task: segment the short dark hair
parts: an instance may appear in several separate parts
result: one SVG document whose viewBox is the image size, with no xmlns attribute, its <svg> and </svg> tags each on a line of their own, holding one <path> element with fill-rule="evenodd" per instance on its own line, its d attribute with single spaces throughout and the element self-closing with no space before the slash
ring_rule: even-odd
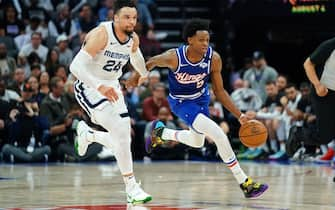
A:
<svg viewBox="0 0 335 210">
<path fill-rule="evenodd" d="M 41 62 L 41 58 L 39 56 L 36 52 L 32 52 L 27 56 L 27 60 L 30 65 L 34 64 L 35 63 L 39 63 Z"/>
<path fill-rule="evenodd" d="M 91 5 L 89 3 L 85 3 L 81 6 L 80 11 L 82 11 L 84 7 L 90 7 L 88 8 L 92 9 Z"/>
<path fill-rule="evenodd" d="M 266 82 L 266 86 L 271 85 L 275 85 L 276 87 L 276 82 L 272 80 Z"/>
<path fill-rule="evenodd" d="M 114 14 L 118 13 L 118 11 L 124 7 L 132 7 L 136 8 L 136 4 L 131 0 L 117 0 L 114 4 Z"/>
<path fill-rule="evenodd" d="M 32 70 L 37 69 L 41 70 L 41 65 L 39 64 L 32 64 L 30 68 Z"/>
<path fill-rule="evenodd" d="M 198 19 L 192 19 L 188 21 L 187 22 L 183 29 L 183 38 L 187 43 L 187 38 L 191 37 L 195 35 L 197 31 L 201 30 L 209 31 L 209 26 L 210 22 L 208 20 L 202 19 L 196 18 Z"/>
<path fill-rule="evenodd" d="M 52 92 L 53 89 L 58 87 L 58 82 L 62 81 L 63 80 L 59 77 L 55 76 L 56 77 L 52 77 L 50 81 L 49 86 L 49 87 Z"/>
<path fill-rule="evenodd" d="M 31 37 L 31 38 L 36 35 L 40 37 L 41 38 L 42 38 L 42 34 L 40 32 L 34 31 L 36 32 L 32 32 Z"/>
<path fill-rule="evenodd" d="M 67 70 L 67 69 L 66 65 L 61 64 L 57 64 L 54 70 L 54 73 L 56 73 L 60 70 L 58 69 L 64 68 L 66 72 Z"/>
<path fill-rule="evenodd" d="M 166 89 L 164 83 L 158 82 L 160 83 L 155 84 L 153 87 L 153 91 L 158 90 L 156 89 L 163 88 L 165 90 Z"/>
<path fill-rule="evenodd" d="M 277 78 L 280 77 L 281 77 L 285 78 L 288 83 L 289 77 L 288 79 L 288 75 L 284 74 L 278 74 Z"/>
<path fill-rule="evenodd" d="M 296 84 L 292 83 L 288 83 L 286 87 L 284 88 L 287 89 L 294 87 L 292 88 L 296 89 L 297 89 L 297 88 Z"/>
<path fill-rule="evenodd" d="M 265 59 L 265 56 L 263 52 L 261 51 L 255 51 L 254 53 L 253 51 L 252 59 L 255 61 L 262 60 L 260 59 Z"/>
<path fill-rule="evenodd" d="M 302 82 L 299 87 L 299 89 L 307 88 L 311 88 L 311 87 L 310 83 L 306 82 Z"/>
</svg>

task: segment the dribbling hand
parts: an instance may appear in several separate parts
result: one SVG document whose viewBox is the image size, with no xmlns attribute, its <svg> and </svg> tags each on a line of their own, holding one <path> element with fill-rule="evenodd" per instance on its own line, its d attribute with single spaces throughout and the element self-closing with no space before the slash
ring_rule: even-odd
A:
<svg viewBox="0 0 335 210">
<path fill-rule="evenodd" d="M 321 97 L 323 97 L 327 95 L 328 91 L 327 87 L 320 83 L 314 86 L 316 90 L 317 95 Z"/>
<path fill-rule="evenodd" d="M 239 118 L 240 119 L 238 119 L 241 125 L 242 125 L 248 121 L 250 120 L 248 116 L 242 113 Z"/>
<path fill-rule="evenodd" d="M 254 111 L 247 111 L 245 115 L 247 116 L 247 118 L 251 119 L 255 119 L 256 118 L 256 114 L 258 114 Z"/>
<path fill-rule="evenodd" d="M 101 85 L 98 89 L 99 92 L 106 97 L 109 101 L 114 102 L 118 100 L 118 95 L 116 91 L 115 91 L 113 87 L 109 87 L 104 85 Z"/>
</svg>

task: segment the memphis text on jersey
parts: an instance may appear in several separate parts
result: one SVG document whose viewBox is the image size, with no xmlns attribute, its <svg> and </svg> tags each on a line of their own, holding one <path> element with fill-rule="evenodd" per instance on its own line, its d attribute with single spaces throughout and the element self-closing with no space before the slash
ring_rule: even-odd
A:
<svg viewBox="0 0 335 210">
<path fill-rule="evenodd" d="M 104 53 L 104 55 L 112 58 L 119 59 L 129 60 L 130 56 L 129 54 L 123 54 L 115 52 L 112 52 L 108 50 L 107 49 Z"/>
</svg>

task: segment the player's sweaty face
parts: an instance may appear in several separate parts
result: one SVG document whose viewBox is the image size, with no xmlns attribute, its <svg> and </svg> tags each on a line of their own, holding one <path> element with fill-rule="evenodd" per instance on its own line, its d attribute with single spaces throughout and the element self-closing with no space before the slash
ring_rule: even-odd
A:
<svg viewBox="0 0 335 210">
<path fill-rule="evenodd" d="M 209 35 L 208 31 L 197 31 L 195 35 L 192 38 L 192 44 L 195 49 L 200 53 L 206 54 L 209 44 Z"/>
<path fill-rule="evenodd" d="M 118 13 L 120 14 L 118 14 L 120 26 L 123 31 L 127 33 L 131 33 L 133 32 L 137 22 L 137 12 L 135 8 L 129 7 L 123 7 Z"/>
</svg>

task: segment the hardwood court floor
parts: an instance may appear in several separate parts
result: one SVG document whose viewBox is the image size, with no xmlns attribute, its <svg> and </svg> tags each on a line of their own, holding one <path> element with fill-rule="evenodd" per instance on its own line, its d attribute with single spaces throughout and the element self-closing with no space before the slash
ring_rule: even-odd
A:
<svg viewBox="0 0 335 210">
<path fill-rule="evenodd" d="M 266 164 L 250 162 L 242 162 L 241 164 L 245 171 L 256 180 L 260 180 L 269 184 L 269 190 L 260 198 L 251 200 L 245 199 L 229 170 L 219 163 L 195 162 L 155 162 L 146 164 L 138 162 L 134 164 L 137 179 L 142 181 L 142 185 L 146 191 L 153 195 L 153 201 L 147 205 L 141 206 L 126 206 L 124 188 L 123 183 L 115 163 L 96 164 L 60 164 L 38 165 L 0 165 L 0 208 L 9 209 L 13 208 L 20 209 L 105 209 L 165 210 L 208 209 L 212 210 L 231 209 L 237 210 L 258 209 L 267 209 L 271 210 L 290 209 L 294 210 L 299 209 L 308 210 L 323 209 L 335 209 L 335 185 L 332 181 L 334 170 L 328 166 L 316 165 L 298 165 Z M 92 206 L 86 208 L 78 206 Z"/>
</svg>

